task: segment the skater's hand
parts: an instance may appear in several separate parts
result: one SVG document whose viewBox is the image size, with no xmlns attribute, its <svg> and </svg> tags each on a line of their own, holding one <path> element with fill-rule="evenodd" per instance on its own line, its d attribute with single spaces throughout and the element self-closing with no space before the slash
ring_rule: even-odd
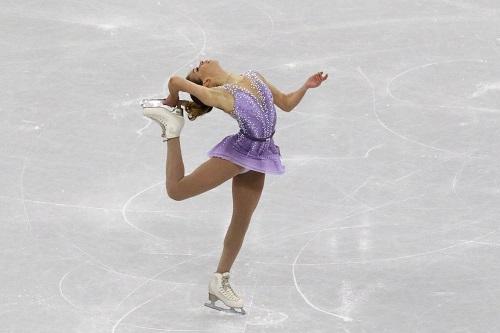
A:
<svg viewBox="0 0 500 333">
<path fill-rule="evenodd" d="M 315 88 L 320 86 L 322 82 L 326 80 L 328 78 L 328 74 L 324 75 L 326 76 L 322 76 L 322 75 L 323 72 L 319 72 L 315 74 L 308 78 L 304 85 L 307 88 Z"/>
<path fill-rule="evenodd" d="M 170 93 L 169 95 L 165 101 L 165 105 L 172 107 L 176 107 L 178 105 L 179 101 L 178 94 L 177 97 L 173 96 Z"/>
</svg>

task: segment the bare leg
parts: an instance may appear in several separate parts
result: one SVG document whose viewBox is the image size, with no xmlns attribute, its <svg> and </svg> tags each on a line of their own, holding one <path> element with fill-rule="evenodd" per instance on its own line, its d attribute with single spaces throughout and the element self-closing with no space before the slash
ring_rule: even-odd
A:
<svg viewBox="0 0 500 333">
<path fill-rule="evenodd" d="M 233 178 L 232 190 L 233 196 L 233 212 L 231 221 L 224 240 L 224 246 L 217 270 L 218 273 L 229 272 L 236 258 L 243 243 L 244 237 L 250 223 L 252 215 L 258 203 L 264 186 L 265 174 L 254 171 L 250 171 L 243 174 L 239 174 Z"/>
<path fill-rule="evenodd" d="M 167 141 L 167 147 L 166 174 L 166 183 L 167 189 L 178 183 L 184 176 L 185 170 L 183 162 L 181 149 L 180 142 L 180 138 L 172 138 Z"/>
<path fill-rule="evenodd" d="M 211 158 L 202 164 L 190 174 L 186 176 L 184 175 L 185 171 L 181 151 L 180 140 L 178 137 L 167 140 L 166 180 L 166 189 L 169 197 L 175 200 L 183 200 L 197 195 L 207 191 L 219 185 L 232 178 L 244 169 L 242 167 L 222 158 Z"/>
<path fill-rule="evenodd" d="M 188 175 L 184 177 L 184 170 L 179 137 L 167 140 L 166 183 L 167 194 L 175 200 L 182 200 L 205 192 L 219 185 L 229 179 L 233 178 L 232 190 L 233 194 L 233 213 L 230 225 L 225 236 L 223 252 L 216 272 L 224 272 L 229 271 L 241 247 L 253 213 L 259 201 L 264 184 L 265 174 L 254 171 L 249 171 L 243 174 L 239 174 L 244 168 L 224 159 L 215 157 L 209 159 Z"/>
</svg>

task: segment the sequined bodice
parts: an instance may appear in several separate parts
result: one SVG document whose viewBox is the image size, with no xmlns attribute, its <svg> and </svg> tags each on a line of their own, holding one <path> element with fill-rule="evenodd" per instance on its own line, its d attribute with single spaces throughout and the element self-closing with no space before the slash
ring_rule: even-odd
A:
<svg viewBox="0 0 500 333">
<path fill-rule="evenodd" d="M 244 133 L 252 137 L 259 138 L 266 138 L 271 137 L 274 131 L 276 123 L 276 111 L 274 105 L 272 93 L 267 85 L 259 78 L 254 70 L 249 70 L 242 75 L 249 79 L 253 90 L 257 92 L 257 97 L 246 88 L 235 84 L 224 84 L 222 87 L 231 93 L 234 98 L 234 109 L 231 116 L 237 120 L 240 128 Z"/>
</svg>

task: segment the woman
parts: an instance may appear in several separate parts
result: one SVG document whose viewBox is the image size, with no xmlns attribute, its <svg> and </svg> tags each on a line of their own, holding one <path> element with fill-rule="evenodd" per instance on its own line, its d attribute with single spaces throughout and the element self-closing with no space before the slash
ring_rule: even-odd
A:
<svg viewBox="0 0 500 333">
<path fill-rule="evenodd" d="M 275 131 L 276 115 L 274 104 L 284 111 L 289 112 L 298 104 L 308 89 L 318 87 L 328 76 L 319 72 L 309 77 L 301 88 L 289 94 L 284 94 L 255 71 L 250 70 L 240 75 L 236 75 L 223 69 L 217 60 L 206 60 L 200 62 L 198 67 L 191 70 L 185 79 L 178 76 L 172 76 L 168 82 L 169 96 L 158 105 L 154 106 L 150 101 L 143 101 L 144 115 L 159 123 L 162 128 L 162 136 L 167 143 L 166 180 L 166 189 L 169 197 L 175 200 L 183 200 L 208 191 L 232 178 L 233 212 L 231 222 L 225 237 L 223 250 L 217 269 L 209 284 L 209 303 L 204 304 L 218 310 L 229 311 L 244 314 L 243 301 L 234 291 L 229 284 L 229 271 L 240 249 L 253 213 L 258 203 L 264 184 L 265 174 L 283 174 L 285 169 L 281 162 L 279 146 L 275 145 L 272 137 Z M 238 133 L 227 136 L 208 152 L 209 159 L 190 174 L 185 176 L 180 144 L 180 134 L 184 124 L 182 105 L 188 113 L 190 121 L 210 111 L 215 107 L 227 113 L 238 122 L 240 129 Z M 190 93 L 193 102 L 179 100 L 179 90 Z M 230 309 L 225 309 L 215 305 L 216 300 L 220 300 Z"/>
</svg>

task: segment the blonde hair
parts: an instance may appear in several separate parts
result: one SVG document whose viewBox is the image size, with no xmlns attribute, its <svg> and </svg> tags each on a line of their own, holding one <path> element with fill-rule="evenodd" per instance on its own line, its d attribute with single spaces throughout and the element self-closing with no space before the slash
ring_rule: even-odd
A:
<svg viewBox="0 0 500 333">
<path fill-rule="evenodd" d="M 211 111 L 213 107 L 206 105 L 202 102 L 194 95 L 190 94 L 192 101 L 182 100 L 181 103 L 184 106 L 185 110 L 188 114 L 188 120 L 194 121 L 198 117 Z M 186 79 L 192 82 L 197 84 L 202 85 L 202 80 L 194 80 L 189 77 L 189 73 L 186 77 Z"/>
</svg>

